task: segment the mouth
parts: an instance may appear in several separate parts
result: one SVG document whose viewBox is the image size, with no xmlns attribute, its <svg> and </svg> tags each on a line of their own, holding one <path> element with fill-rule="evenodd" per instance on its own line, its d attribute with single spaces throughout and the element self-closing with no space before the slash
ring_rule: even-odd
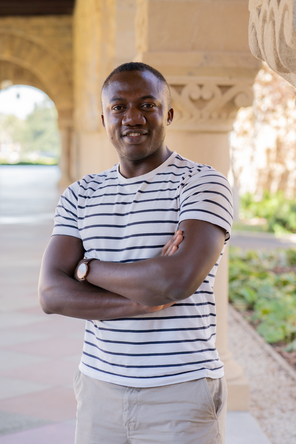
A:
<svg viewBox="0 0 296 444">
<path fill-rule="evenodd" d="M 122 133 L 122 137 L 129 143 L 140 143 L 145 139 L 148 134 L 148 131 L 146 130 L 138 130 L 132 129 L 134 130 L 127 130 Z"/>
</svg>

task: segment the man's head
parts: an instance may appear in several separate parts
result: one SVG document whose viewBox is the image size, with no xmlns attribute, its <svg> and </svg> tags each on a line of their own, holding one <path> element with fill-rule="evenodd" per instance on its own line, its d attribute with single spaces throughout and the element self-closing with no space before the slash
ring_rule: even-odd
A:
<svg viewBox="0 0 296 444">
<path fill-rule="evenodd" d="M 129 62 L 121 65 L 114 69 L 108 76 L 105 80 L 102 87 L 101 94 L 102 96 L 104 89 L 110 84 L 112 77 L 116 74 L 124 72 L 128 72 L 137 71 L 141 72 L 148 71 L 152 73 L 163 85 L 164 89 L 167 99 L 169 108 L 171 105 L 171 94 L 169 86 L 165 78 L 159 71 L 147 64 L 140 62 Z"/>
<path fill-rule="evenodd" d="M 128 63 L 118 67 L 107 77 L 102 89 L 102 122 L 109 138 L 117 151 L 120 161 L 120 169 L 129 175 L 134 174 L 136 167 L 142 165 L 142 171 L 148 171 L 157 167 L 167 158 L 169 152 L 164 143 L 166 128 L 171 122 L 173 118 L 173 110 L 170 106 L 170 99 L 169 88 L 163 76 L 153 68 L 141 63 Z"/>
</svg>

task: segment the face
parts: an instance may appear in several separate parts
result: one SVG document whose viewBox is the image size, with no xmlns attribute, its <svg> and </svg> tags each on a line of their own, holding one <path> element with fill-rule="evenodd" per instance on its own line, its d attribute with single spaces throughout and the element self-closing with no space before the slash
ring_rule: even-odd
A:
<svg viewBox="0 0 296 444">
<path fill-rule="evenodd" d="M 169 107 L 165 87 L 159 79 L 149 72 L 132 71 L 115 74 L 107 87 L 103 89 L 102 98 L 103 111 L 102 122 L 108 136 L 118 153 L 120 161 L 120 168 L 122 175 L 124 170 L 131 169 L 142 164 L 147 165 L 146 170 L 152 170 L 161 164 L 167 157 L 167 150 L 164 144 L 167 125 L 171 123 L 173 116 L 173 109 Z"/>
</svg>

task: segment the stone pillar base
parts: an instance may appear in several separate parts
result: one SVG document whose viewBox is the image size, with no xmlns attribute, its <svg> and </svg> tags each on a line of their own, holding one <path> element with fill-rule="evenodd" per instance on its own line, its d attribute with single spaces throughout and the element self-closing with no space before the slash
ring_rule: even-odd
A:
<svg viewBox="0 0 296 444">
<path fill-rule="evenodd" d="M 221 358 L 224 363 L 226 380 L 228 389 L 228 411 L 249 411 L 249 400 L 250 396 L 249 391 L 249 384 L 247 380 L 243 375 L 243 371 L 240 365 L 233 360 L 230 352 L 228 351 L 225 356 L 221 355 Z"/>
<path fill-rule="evenodd" d="M 249 386 L 248 382 L 243 375 L 235 381 L 227 381 L 228 393 L 228 402 L 227 407 L 228 411 L 249 411 Z"/>
</svg>

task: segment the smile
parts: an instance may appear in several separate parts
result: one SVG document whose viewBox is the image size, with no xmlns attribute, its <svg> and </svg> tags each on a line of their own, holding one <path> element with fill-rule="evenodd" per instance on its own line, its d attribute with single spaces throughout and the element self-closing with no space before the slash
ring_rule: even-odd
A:
<svg viewBox="0 0 296 444">
<path fill-rule="evenodd" d="M 124 131 L 122 134 L 123 137 L 138 137 L 147 135 L 149 133 L 145 130 L 136 130 L 138 131 L 132 130 L 126 130 L 128 131 Z"/>
</svg>

